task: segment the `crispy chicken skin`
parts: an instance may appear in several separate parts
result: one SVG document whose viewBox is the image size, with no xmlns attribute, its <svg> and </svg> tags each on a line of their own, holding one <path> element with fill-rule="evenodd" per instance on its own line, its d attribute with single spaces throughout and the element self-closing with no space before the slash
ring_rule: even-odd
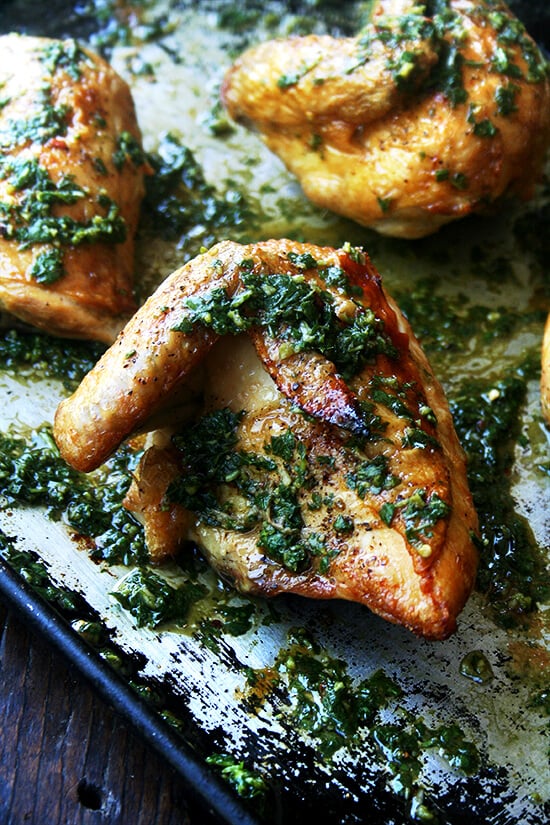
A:
<svg viewBox="0 0 550 825">
<path fill-rule="evenodd" d="M 388 235 L 412 238 L 428 235 L 446 223 L 475 212 L 484 212 L 509 195 L 529 199 L 538 179 L 550 137 L 550 85 L 544 59 L 529 35 L 503 2 L 482 0 L 447 0 L 445 15 L 439 2 L 436 15 L 430 16 L 431 3 L 420 4 L 403 0 L 382 0 L 375 4 L 370 23 L 353 39 L 314 35 L 266 42 L 247 50 L 227 72 L 222 89 L 222 99 L 231 117 L 260 133 L 265 143 L 298 179 L 307 197 L 314 203 Z"/>
<path fill-rule="evenodd" d="M 147 168 L 140 147 L 141 138 L 128 85 L 104 60 L 70 40 L 62 41 L 11 34 L 0 37 L 0 82 L 2 97 L 0 112 L 0 310 L 52 334 L 111 342 L 135 309 L 133 291 L 134 241 Z"/>
<path fill-rule="evenodd" d="M 241 246 L 227 240 L 175 271 L 141 308 L 73 395 L 61 403 L 55 416 L 54 435 L 64 458 L 79 470 L 92 471 L 134 432 L 156 428 L 125 503 L 144 519 L 148 546 L 156 561 L 180 551 L 187 540 L 197 542 L 215 568 L 242 592 L 270 596 L 285 592 L 321 599 L 338 598 L 361 602 L 380 615 L 429 638 L 442 639 L 455 630 L 457 617 L 473 586 L 478 557 L 472 540 L 477 522 L 466 480 L 465 464 L 444 394 L 405 318 L 383 289 L 379 276 L 363 250 L 327 248 L 281 240 Z M 176 426 L 170 406 L 174 395 L 189 385 L 184 426 Z"/>
</svg>

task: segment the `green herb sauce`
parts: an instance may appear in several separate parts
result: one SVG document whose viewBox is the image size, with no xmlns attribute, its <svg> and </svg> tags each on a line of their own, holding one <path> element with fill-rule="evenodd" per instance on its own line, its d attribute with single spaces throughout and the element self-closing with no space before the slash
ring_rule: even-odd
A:
<svg viewBox="0 0 550 825">
<path fill-rule="evenodd" d="M 154 173 L 146 178 L 146 193 L 143 210 L 141 231 L 159 234 L 166 239 L 183 243 L 187 232 L 192 228 L 202 228 L 199 240 L 206 247 L 217 241 L 222 233 L 226 236 L 246 226 L 247 230 L 255 224 L 251 206 L 243 194 L 228 186 L 224 193 L 205 181 L 203 170 L 190 150 L 173 133 L 162 136 L 155 152 L 150 153 L 147 157 Z"/>
<path fill-rule="evenodd" d="M 126 131 L 117 136 L 116 149 L 112 156 L 113 163 L 118 171 L 122 170 L 124 164 L 128 159 L 136 168 L 146 163 L 147 157 L 138 140 L 132 135 Z"/>
<path fill-rule="evenodd" d="M 467 455 L 469 484 L 480 520 L 480 563 L 477 586 L 486 596 L 498 621 L 507 626 L 522 624 L 538 605 L 547 601 L 550 596 L 544 550 L 539 547 L 526 520 L 517 513 L 511 490 L 510 469 L 514 460 L 514 447 L 520 435 L 520 418 L 526 398 L 527 382 L 538 377 L 539 356 L 537 352 L 512 366 L 508 365 L 505 377 L 494 379 L 465 379 L 449 385 L 447 392 L 456 429 Z M 488 308 L 470 304 L 464 295 L 447 301 L 432 279 L 420 280 L 413 289 L 397 298 L 432 360 L 443 363 L 462 348 L 464 340 L 476 341 L 483 347 L 507 338 L 518 330 L 543 319 L 544 313 L 538 309 L 530 312 L 501 307 Z M 497 261 L 494 271 L 495 277 L 501 277 L 506 270 L 500 269 Z"/>
<path fill-rule="evenodd" d="M 480 650 L 475 650 L 468 653 L 462 660 L 460 664 L 460 673 L 467 678 L 479 684 L 488 684 L 494 677 L 493 671 L 487 658 Z"/>
<path fill-rule="evenodd" d="M 0 202 L 0 213 L 5 219 L 2 229 L 4 237 L 19 241 L 22 249 L 37 244 L 53 243 L 74 246 L 84 243 L 104 242 L 114 244 L 123 242 L 126 237 L 126 226 L 115 203 L 103 193 L 98 193 L 96 200 L 97 206 L 105 215 L 97 214 L 89 220 L 81 222 L 64 215 L 57 216 L 52 212 L 56 205 L 72 205 L 89 194 L 68 175 L 63 176 L 58 182 L 54 182 L 46 169 L 33 159 L 17 159 L 3 158 L 0 163 L 0 175 L 20 197 L 13 203 Z"/>
<path fill-rule="evenodd" d="M 44 144 L 53 137 L 63 137 L 67 132 L 67 121 L 70 110 L 66 105 L 54 106 L 51 101 L 51 90 L 49 86 L 44 86 L 37 94 L 35 109 L 27 118 L 17 121 L 10 120 L 7 128 L 0 133 L 0 144 L 4 152 L 27 143 Z"/>
<path fill-rule="evenodd" d="M 206 758 L 206 762 L 216 768 L 224 779 L 229 783 L 242 798 L 249 799 L 263 795 L 266 791 L 266 783 L 264 778 L 260 774 L 245 767 L 244 761 L 235 760 L 231 755 L 224 753 L 213 754 Z"/>
<path fill-rule="evenodd" d="M 174 586 L 167 581 L 165 577 L 147 568 L 137 567 L 121 581 L 112 595 L 134 618 L 138 627 L 148 626 L 153 627 L 168 623 L 179 625 L 185 624 L 190 607 L 196 601 L 204 597 L 207 592 L 206 587 L 198 583 L 189 581 L 184 585 Z"/>
<path fill-rule="evenodd" d="M 446 376 L 455 422 L 468 456 L 470 480 L 482 524 L 479 587 L 505 626 L 522 622 L 549 595 L 544 576 L 543 550 L 537 547 L 526 522 L 516 515 L 508 478 L 528 379 L 536 375 L 534 364 L 503 365 L 503 377 L 471 381 L 458 380 L 452 369 L 467 341 L 475 352 L 508 340 L 543 314 L 502 306 L 478 306 L 459 294 L 450 299 L 441 293 L 438 278 L 411 280 L 403 294 L 394 293 L 437 368 L 435 373 Z M 406 708 L 404 689 L 384 672 L 374 672 L 361 681 L 351 679 L 344 663 L 333 659 L 301 631 L 293 636 L 270 668 L 248 671 L 248 703 L 257 710 L 272 693 L 293 731 L 308 731 L 328 761 L 341 748 L 374 748 L 388 763 L 391 788 L 410 801 L 412 818 L 433 822 L 438 818 L 422 785 L 423 756 L 429 750 L 439 751 L 450 764 L 466 774 L 478 770 L 479 752 L 456 724 L 430 726 Z M 179 610 L 171 612 L 175 588 L 144 567 L 147 559 L 141 528 L 120 506 L 135 459 L 122 450 L 98 479 L 88 479 L 63 467 L 47 430 L 32 434 L 3 434 L 0 446 L 0 492 L 6 505 L 29 503 L 46 507 L 51 517 L 65 519 L 90 548 L 93 557 L 112 563 L 137 564 L 135 580 L 121 592 L 137 623 L 153 627 L 159 622 L 190 624 L 193 610 L 204 613 L 194 632 L 213 650 L 222 635 L 249 632 L 256 612 L 252 602 L 235 603 L 217 588 L 212 607 L 196 588 L 196 573 L 185 574 L 198 601 L 182 592 L 174 598 Z M 189 460 L 190 474 L 177 493 L 223 525 L 243 514 L 221 510 L 215 496 L 208 498 L 218 483 L 233 485 L 259 523 L 268 511 L 295 518 L 295 492 L 305 488 L 310 509 L 333 505 L 307 486 L 319 467 L 334 464 L 334 456 L 319 457 L 311 465 L 291 432 L 260 454 L 241 454 L 232 422 L 221 415 L 218 429 L 179 445 Z M 162 233 L 183 247 L 189 229 L 206 245 L 230 233 L 246 232 L 251 223 L 251 200 L 230 188 L 225 192 L 210 186 L 192 153 L 173 136 L 166 136 L 149 160 L 153 168 L 141 231 Z M 12 331 L 0 338 L 0 367 L 56 377 L 73 387 L 101 354 L 95 345 L 78 344 Z M 462 81 L 461 33 L 446 1 L 427 3 L 425 13 L 434 15 L 436 38 L 451 35 L 441 47 L 439 69 L 431 81 L 455 107 L 468 101 Z M 530 254 L 539 297 L 550 298 L 548 209 L 528 211 L 515 225 L 517 244 Z M 157 20 L 133 33 L 122 19 L 113 0 L 91 0 L 99 31 L 92 44 L 106 53 L 116 44 L 134 44 L 166 31 L 166 21 Z M 512 46 L 522 43 L 523 34 L 498 18 L 500 48 L 493 55 L 493 67 L 500 76 L 494 115 L 507 116 L 515 111 L 518 73 Z M 372 461 L 355 449 L 346 482 L 360 497 L 392 489 L 400 483 L 381 456 Z M 0 550 L 49 599 L 71 611 L 72 597 L 49 587 L 47 572 L 32 555 L 18 555 L 10 538 L 0 533 Z M 263 777 L 227 753 L 215 753 L 210 762 L 245 797 L 263 794 Z M 260 11 L 224 0 L 213 5 L 219 24 L 242 33 L 241 43 L 256 37 Z M 314 4 L 332 30 L 353 33 L 358 29 L 358 3 L 342 23 L 341 3 L 321 0 Z M 104 658 L 131 678 L 122 657 L 105 646 L 104 630 L 93 623 L 79 620 L 77 630 L 101 651 Z M 52 186 L 35 175 L 43 203 L 70 203 L 71 182 L 68 178 Z M 460 663 L 463 675 L 483 684 L 490 678 L 490 664 L 475 650 Z M 512 277 L 504 255 L 490 262 L 472 259 L 472 273 L 484 279 Z M 48 262 L 40 257 L 51 254 L 52 278 L 61 264 L 58 247 L 43 240 L 45 250 L 37 257 L 35 278 L 48 280 Z M 178 731 L 184 727 L 181 721 L 146 685 L 131 682 Z M 317 24 L 309 3 L 295 3 L 294 32 L 311 31 Z M 56 123 L 63 129 L 63 113 L 52 108 L 26 128 L 45 134 Z M 5 233 L 24 230 L 23 216 L 0 204 L 0 225 Z M 429 508 L 426 526 L 422 517 L 429 502 L 420 495 L 412 505 L 411 529 L 431 529 Z M 536 83 L 547 66 L 525 45 L 529 80 Z M 548 690 L 540 685 L 532 695 L 532 708 L 550 715 Z M 434 177 L 463 189 L 469 185 L 464 176 L 443 168 Z M 51 54 L 49 68 L 79 72 L 68 56 Z M 289 560 L 300 565 L 317 552 L 330 566 L 330 555 L 321 543 L 306 548 L 306 557 Z M 267 536 L 284 559 L 285 547 L 275 534 Z M 121 141 L 119 163 L 135 162 Z M 287 464 L 293 468 L 285 488 L 280 479 Z M 373 236 L 366 245 L 374 252 L 384 244 Z M 430 260 L 426 244 L 417 243 L 418 254 Z M 344 531 L 353 527 L 344 517 L 338 523 Z M 308 268 L 316 263 L 304 259 L 293 263 Z M 490 130 L 484 119 L 470 126 Z M 397 391 L 388 406 L 404 401 Z M 20 174 L 3 166 L 4 177 Z M 214 461 L 213 475 L 202 473 Z M 500 3 L 491 3 L 491 12 L 498 13 Z M 20 193 L 27 197 L 23 174 Z M 450 251 L 440 254 L 448 264 Z M 295 537 L 301 534 L 296 520 Z"/>
<path fill-rule="evenodd" d="M 0 554 L 34 591 L 47 601 L 67 613 L 76 613 L 80 607 L 80 601 L 77 595 L 67 588 L 52 584 L 48 570 L 37 554 L 31 551 L 17 549 L 12 539 L 0 529 Z"/>
<path fill-rule="evenodd" d="M 14 150 L 32 144 L 45 147 L 52 138 L 65 138 L 72 113 L 68 105 L 58 105 L 54 102 L 50 83 L 46 82 L 37 92 L 34 104 L 23 119 L 9 120 L 0 135 L 3 156 L 0 160 L 0 176 L 6 183 L 10 196 L 0 203 L 0 234 L 4 239 L 16 241 L 22 250 L 37 246 L 39 250 L 28 273 L 40 284 L 51 285 L 64 276 L 63 257 L 65 248 L 86 244 L 100 243 L 117 244 L 124 242 L 127 234 L 127 228 L 116 204 L 101 190 L 94 194 L 75 183 L 72 175 L 63 175 L 56 182 L 52 179 L 48 170 L 37 158 L 17 154 Z M 66 71 L 75 83 L 81 79 L 82 63 L 88 58 L 74 40 L 52 42 L 41 50 L 39 57 L 51 79 L 58 70 Z M 94 214 L 88 220 L 78 221 L 65 214 L 59 214 L 59 207 L 75 204 L 83 199 L 93 202 Z M 130 136 L 122 134 L 114 160 L 116 164 L 127 156 L 136 163 L 137 143 L 130 140 Z"/>
<path fill-rule="evenodd" d="M 55 73 L 57 69 L 63 69 L 75 81 L 80 80 L 82 73 L 81 64 L 89 59 L 76 41 L 72 39 L 67 39 L 63 41 L 55 41 L 49 44 L 42 50 L 41 59 L 44 65 L 51 75 Z"/>
<path fill-rule="evenodd" d="M 327 551 L 323 539 L 315 533 L 306 534 L 298 495 L 302 489 L 310 489 L 313 482 L 305 446 L 290 430 L 272 438 L 264 447 L 264 455 L 238 450 L 237 426 L 245 413 L 235 414 L 228 409 L 222 409 L 205 416 L 183 433 L 174 437 L 174 442 L 181 454 L 183 465 L 181 474 L 169 487 L 166 495 L 169 500 L 180 504 L 199 515 L 202 523 L 244 533 L 254 528 L 259 527 L 258 546 L 272 558 L 294 572 L 305 568 L 312 555 L 325 555 Z M 220 491 L 222 485 L 225 493 L 221 504 Z"/>
<path fill-rule="evenodd" d="M 76 184 L 69 174 L 54 183 L 46 168 L 42 167 L 36 159 L 22 158 L 11 158 L 7 156 L 0 160 L 0 178 L 5 179 L 14 194 L 13 200 L 0 202 L 0 233 L 4 238 L 18 242 L 21 250 L 36 246 L 45 247 L 34 264 L 31 273 L 42 283 L 52 283 L 63 275 L 62 252 L 63 247 L 94 243 L 118 244 L 126 240 L 127 228 L 117 206 L 105 193 L 99 192 L 95 198 L 97 213 L 87 221 L 78 221 L 66 215 L 56 214 L 56 208 L 61 205 L 71 205 L 84 198 L 89 198 L 89 193 Z"/>
<path fill-rule="evenodd" d="M 429 802 L 425 799 L 422 784 L 423 754 L 434 749 L 453 767 L 465 774 L 475 773 L 479 766 L 479 753 L 474 743 L 468 740 L 457 724 L 428 726 L 424 720 L 407 710 L 402 703 L 405 693 L 396 681 L 379 669 L 358 683 L 349 675 L 346 663 L 327 654 L 306 630 L 296 629 L 290 633 L 287 647 L 281 649 L 270 668 L 248 671 L 249 701 L 252 705 L 261 704 L 272 694 L 283 695 L 288 700 L 279 705 L 279 715 L 292 726 L 308 732 L 325 759 L 331 759 L 340 748 L 365 750 L 364 738 L 384 756 L 390 772 L 389 783 L 393 790 L 416 806 L 422 798 L 427 816 L 430 811 Z"/>
<path fill-rule="evenodd" d="M 120 506 L 131 480 L 131 464 L 127 466 L 129 455 L 124 449 L 114 458 L 109 468 L 108 481 L 103 485 L 95 483 L 91 478 L 72 469 L 62 460 L 48 426 L 25 438 L 12 435 L 0 434 L 0 493 L 6 506 L 15 503 L 45 507 L 50 517 L 56 519 L 63 518 L 71 529 L 81 538 L 93 539 L 90 552 L 92 558 L 103 559 L 112 563 L 132 564 L 146 559 L 147 555 L 142 528 L 130 513 Z"/>
<path fill-rule="evenodd" d="M 286 354 L 313 350 L 323 355 L 335 365 L 344 380 L 349 380 L 377 355 L 385 354 L 392 358 L 397 358 L 397 350 L 384 329 L 384 324 L 371 309 L 354 302 L 353 316 L 343 320 L 337 313 L 333 295 L 312 282 L 306 281 L 301 274 L 271 273 L 267 279 L 252 270 L 250 262 L 241 262 L 241 286 L 231 295 L 224 287 L 217 287 L 195 298 L 188 299 L 186 317 L 175 329 L 189 333 L 196 323 L 211 328 L 219 335 L 238 334 L 255 326 L 265 329 L 270 336 L 284 342 Z M 348 297 L 352 291 L 349 283 L 344 290 Z M 333 286 L 338 283 L 331 271 Z M 344 278 L 344 273 L 338 270 L 338 278 Z M 318 272 L 323 278 L 323 267 Z"/>
<path fill-rule="evenodd" d="M 16 329 L 0 331 L 0 368 L 18 375 L 36 379 L 45 377 L 58 379 L 67 390 L 74 390 L 104 352 L 105 347 L 99 343 L 74 341 L 52 337 L 38 332 L 23 332 Z"/>
<path fill-rule="evenodd" d="M 468 457 L 468 473 L 470 485 L 480 520 L 480 544 L 481 560 L 478 576 L 478 588 L 487 595 L 497 619 L 507 627 L 521 622 L 524 615 L 532 612 L 540 602 L 545 602 L 550 596 L 550 590 L 545 559 L 533 536 L 527 520 L 517 514 L 511 492 L 508 472 L 513 462 L 514 436 L 518 438 L 518 419 L 525 399 L 526 379 L 534 371 L 527 366 L 499 382 L 467 381 L 451 398 L 451 408 L 456 427 Z"/>
</svg>

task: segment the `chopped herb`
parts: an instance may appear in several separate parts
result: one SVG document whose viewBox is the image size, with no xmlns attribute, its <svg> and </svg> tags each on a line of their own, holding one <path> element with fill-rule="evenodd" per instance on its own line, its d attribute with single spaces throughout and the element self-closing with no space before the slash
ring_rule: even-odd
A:
<svg viewBox="0 0 550 825">
<path fill-rule="evenodd" d="M 418 427 L 408 427 L 405 431 L 402 441 L 402 447 L 405 449 L 441 449 L 441 446 L 439 442 L 435 437 Z"/>
<path fill-rule="evenodd" d="M 457 172 L 451 176 L 450 181 L 454 188 L 460 190 L 464 190 L 468 188 L 469 184 L 467 177 L 464 173 Z"/>
<path fill-rule="evenodd" d="M 108 170 L 103 160 L 99 157 L 95 157 L 92 161 L 95 170 L 100 174 L 104 176 L 108 176 Z"/>
<path fill-rule="evenodd" d="M 323 145 L 323 136 L 317 133 L 311 135 L 309 143 L 310 148 L 314 151 L 319 151 Z"/>
<path fill-rule="evenodd" d="M 520 90 L 517 85 L 511 83 L 506 86 L 498 86 L 495 92 L 495 101 L 497 105 L 498 114 L 505 117 L 517 111 L 516 98 Z"/>
<path fill-rule="evenodd" d="M 491 66 L 493 71 L 515 79 L 519 79 L 523 76 L 520 67 L 514 62 L 514 58 L 511 51 L 501 46 L 500 46 L 495 49 L 491 59 Z"/>
<path fill-rule="evenodd" d="M 5 179 L 18 196 L 13 202 L 0 202 L 0 232 L 5 238 L 18 241 L 23 249 L 38 244 L 52 244 L 64 246 L 75 246 L 85 243 L 99 242 L 116 244 L 124 241 L 126 237 L 126 225 L 115 203 L 101 193 L 97 197 L 97 213 L 86 221 L 78 221 L 66 215 L 54 215 L 54 207 L 59 204 L 72 204 L 84 198 L 89 198 L 88 193 L 73 181 L 70 175 L 63 176 L 55 183 L 47 170 L 35 159 L 11 159 L 7 157 L 0 161 L 0 177 Z"/>
<path fill-rule="evenodd" d="M 475 122 L 473 131 L 476 136 L 483 137 L 494 137 L 498 132 L 498 128 L 494 125 L 490 119 L 486 118 L 482 120 Z"/>
<path fill-rule="evenodd" d="M 389 502 L 385 502 L 381 507 L 379 511 L 379 515 L 382 521 L 388 526 L 390 526 L 394 516 L 396 509 L 396 505 Z"/>
<path fill-rule="evenodd" d="M 450 506 L 435 493 L 428 497 L 425 490 L 419 489 L 407 498 L 398 498 L 395 503 L 386 502 L 381 507 L 379 513 L 381 520 L 389 526 L 399 512 L 405 524 L 405 535 L 408 542 L 414 547 L 422 549 L 427 539 L 433 536 L 432 528 L 441 520 L 448 517 L 450 513 Z"/>
<path fill-rule="evenodd" d="M 421 736 L 421 747 L 430 749 L 434 748 L 445 757 L 450 765 L 468 775 L 474 774 L 479 768 L 479 753 L 474 743 L 466 740 L 463 732 L 456 723 L 431 729 L 419 721 L 416 728 Z"/>
<path fill-rule="evenodd" d="M 62 137 L 66 134 L 68 126 L 68 117 L 70 110 L 66 105 L 54 106 L 51 102 L 51 87 L 45 86 L 38 92 L 35 107 L 26 118 L 15 121 L 9 121 L 7 130 L 0 133 L 0 146 L 7 149 L 22 145 L 28 142 L 42 145 L 54 137 Z"/>
<path fill-rule="evenodd" d="M 248 229 L 255 219 L 244 196 L 228 183 L 226 190 L 220 192 L 206 181 L 203 171 L 190 149 L 181 143 L 175 135 L 169 133 L 162 136 L 157 151 L 146 156 L 153 173 L 146 178 L 146 194 L 143 206 L 144 225 L 150 224 L 153 232 L 160 232 L 166 239 L 175 240 L 181 238 L 190 227 L 202 227 L 201 242 L 206 247 L 217 238 L 215 233 L 222 229 L 226 232 L 246 225 Z"/>
<path fill-rule="evenodd" d="M 378 495 L 383 491 L 392 489 L 400 484 L 400 478 L 392 474 L 389 469 L 387 456 L 380 454 L 372 459 L 360 462 L 354 472 L 347 473 L 346 481 L 350 489 L 354 490 L 360 498 L 364 499 L 367 494 Z"/>
<path fill-rule="evenodd" d="M 453 108 L 461 104 L 466 102 L 468 95 L 463 82 L 462 70 L 464 59 L 460 51 L 459 45 L 455 42 L 449 42 L 444 41 L 441 46 L 439 62 L 432 76 L 432 83 L 435 88 L 441 90 L 445 95 Z"/>
<path fill-rule="evenodd" d="M 305 270 L 319 267 L 318 261 L 309 253 L 300 253 L 288 252 L 288 258 L 291 263 L 299 269 Z"/>
<path fill-rule="evenodd" d="M 233 786 L 238 795 L 246 799 L 253 798 L 266 793 L 266 785 L 265 781 L 261 775 L 246 768 L 243 761 L 237 761 L 227 753 L 220 753 L 218 754 L 213 754 L 205 759 L 207 763 L 214 766 L 219 769 L 222 776 L 229 784 Z"/>
<path fill-rule="evenodd" d="M 47 284 L 53 283 L 64 275 L 63 260 L 62 252 L 57 247 L 40 253 L 36 258 L 30 270 L 30 274 L 38 283 Z"/>
<path fill-rule="evenodd" d="M 395 394 L 389 392 L 379 387 L 375 386 L 371 392 L 371 398 L 375 403 L 383 405 L 394 413 L 398 417 L 410 421 L 414 420 L 414 414 L 402 399 Z"/>
<path fill-rule="evenodd" d="M 112 156 L 113 163 L 119 172 L 122 169 L 127 159 L 136 167 L 143 165 L 146 161 L 146 155 L 142 148 L 138 139 L 128 132 L 124 131 L 117 137 L 116 144 L 116 148 Z"/>
<path fill-rule="evenodd" d="M 441 520 L 446 519 L 450 513 L 450 506 L 435 493 L 428 497 L 424 490 L 419 490 L 403 502 L 399 503 L 405 524 L 405 532 L 407 540 L 414 546 L 422 544 L 425 539 L 432 536 L 431 528 Z"/>
<path fill-rule="evenodd" d="M 232 636 L 238 636 L 246 634 L 252 628 L 252 622 L 255 612 L 255 608 L 254 604 L 249 602 L 245 604 L 235 605 L 230 604 L 221 606 L 217 612 L 221 615 L 223 626 L 223 632 Z"/>
<path fill-rule="evenodd" d="M 78 81 L 82 76 L 81 63 L 87 60 L 86 55 L 79 45 L 73 39 L 68 39 L 63 41 L 53 41 L 44 47 L 41 54 L 41 59 L 47 70 L 53 75 L 58 68 L 65 70 L 74 81 Z"/>
<path fill-rule="evenodd" d="M 333 265 L 328 267 L 323 267 L 320 273 L 323 279 L 328 286 L 334 286 L 347 296 L 351 298 L 361 296 L 362 294 L 362 287 L 352 284 L 345 270 L 338 266 Z"/>
<path fill-rule="evenodd" d="M 353 519 L 351 517 L 339 514 L 334 520 L 333 523 L 333 528 L 337 534 L 350 534 L 354 532 L 355 527 Z"/>
<path fill-rule="evenodd" d="M 468 110 L 467 122 L 473 125 L 473 134 L 479 137 L 494 137 L 498 132 L 497 128 L 488 117 L 478 121 L 476 118 L 476 114 L 479 107 L 471 103 Z"/>
<path fill-rule="evenodd" d="M 277 81 L 277 85 L 281 90 L 285 90 L 298 84 L 303 77 L 304 77 L 317 66 L 321 59 L 321 57 L 309 64 L 304 64 L 296 69 L 295 71 L 280 76 Z"/>
<path fill-rule="evenodd" d="M 419 67 L 422 67 L 422 51 L 404 50 L 396 53 L 394 57 L 390 58 L 386 64 L 398 88 L 405 90 L 414 89 L 417 84 L 417 77 L 419 73 Z"/>
<path fill-rule="evenodd" d="M 342 247 L 343 251 L 349 256 L 352 261 L 361 265 L 365 265 L 367 258 L 364 249 L 358 246 L 352 246 L 347 240 Z"/>
<path fill-rule="evenodd" d="M 184 625 L 190 606 L 206 594 L 206 587 L 195 582 L 188 582 L 177 587 L 170 585 L 165 578 L 147 568 L 136 568 L 119 583 L 116 589 L 111 593 L 114 597 L 134 618 L 138 627 L 148 626 L 153 627 L 170 622 L 175 624 Z"/>
<path fill-rule="evenodd" d="M 188 333 L 196 323 L 211 328 L 220 335 L 241 333 L 254 325 L 264 327 L 269 335 L 285 342 L 289 352 L 318 351 L 334 363 L 345 380 L 358 373 L 363 366 L 381 352 L 395 358 L 397 350 L 384 331 L 382 322 L 371 309 L 356 305 L 356 313 L 346 324 L 336 315 L 332 294 L 322 290 L 314 283 L 307 283 L 301 274 L 272 273 L 268 280 L 245 267 L 241 279 L 241 286 L 231 294 L 223 287 L 216 287 L 196 298 L 188 299 L 186 317 L 174 329 Z"/>
</svg>

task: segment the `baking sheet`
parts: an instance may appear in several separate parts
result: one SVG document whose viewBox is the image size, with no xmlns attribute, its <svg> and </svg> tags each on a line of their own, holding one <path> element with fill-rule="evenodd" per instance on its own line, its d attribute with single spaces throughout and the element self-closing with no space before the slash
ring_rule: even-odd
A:
<svg viewBox="0 0 550 825">
<path fill-rule="evenodd" d="M 4 601 L 20 614 L 31 629 L 47 641 L 70 661 L 108 703 L 131 723 L 134 728 L 149 744 L 160 752 L 188 783 L 189 792 L 195 795 L 196 800 L 204 804 L 210 815 L 214 812 L 221 822 L 233 825 L 256 825 L 257 820 L 221 779 L 214 774 L 192 750 L 127 683 L 72 629 L 68 621 L 45 600 L 39 595 L 0 557 L 0 592 Z"/>
<path fill-rule="evenodd" d="M 226 786 L 235 806 L 220 804 L 217 811 L 232 823 L 247 810 L 260 822 L 300 822 L 306 813 L 344 823 L 404 823 L 420 816 L 419 804 L 396 793 L 387 759 L 366 731 L 359 748 L 340 748 L 330 759 L 322 756 L 318 737 L 308 735 L 295 724 L 287 695 L 272 694 L 256 709 L 246 700 L 248 672 L 271 667 L 294 627 L 308 629 L 326 655 L 343 660 L 351 677 L 357 682 L 382 669 L 404 688 L 401 702 L 387 710 L 385 720 L 399 722 L 405 712 L 422 716 L 430 726 L 459 722 L 467 737 L 478 744 L 483 757 L 480 770 L 471 778 L 455 770 L 435 752 L 426 754 L 418 788 L 439 823 L 463 822 L 465 816 L 479 823 L 542 825 L 549 817 L 548 719 L 532 703 L 532 684 L 511 666 L 515 650 L 548 652 L 548 607 L 540 606 L 535 630 L 506 630 L 496 624 L 482 594 L 475 593 L 462 615 L 457 634 L 443 643 L 428 643 L 386 623 L 356 605 L 310 603 L 294 598 L 277 599 L 275 614 L 269 604 L 254 600 L 254 622 L 250 631 L 238 637 L 222 632 L 211 645 L 193 628 L 137 628 L 133 619 L 111 596 L 128 569 L 94 563 L 83 545 L 75 542 L 63 521 L 51 520 L 43 510 L 9 506 L 0 511 L 0 526 L 16 548 L 34 551 L 54 584 L 82 596 L 85 606 L 106 628 L 110 652 L 127 663 L 125 680 L 143 693 L 163 697 L 137 726 L 172 760 L 181 740 L 181 754 L 197 753 L 199 773 L 182 758 L 177 768 L 206 797 L 224 792 L 203 760 L 214 754 L 229 754 L 266 780 L 266 796 L 245 804 Z M 208 181 L 225 192 L 243 191 L 252 207 L 250 218 L 230 231 L 234 241 L 291 236 L 322 244 L 361 243 L 370 251 L 391 290 L 435 272 L 451 292 L 472 295 L 489 309 L 500 304 L 528 309 L 541 285 L 527 255 L 521 252 L 510 229 L 520 212 L 444 229 L 436 239 L 418 244 L 382 240 L 365 230 L 312 208 L 281 164 L 264 149 L 256 136 L 237 129 L 217 135 L 210 129 L 223 70 L 245 44 L 286 30 L 298 20 L 292 4 L 243 4 L 240 26 L 224 26 L 232 4 L 166 2 L 136 4 L 141 24 L 132 23 L 134 41 L 125 42 L 101 15 L 110 3 L 50 4 L 43 21 L 21 1 L 5 6 L 0 26 L 50 35 L 75 34 L 108 51 L 113 64 L 131 83 L 147 150 L 155 150 L 161 132 L 174 132 L 194 151 Z M 540 422 L 536 381 L 532 381 L 523 414 L 523 429 L 529 436 L 529 448 L 517 448 L 513 472 L 517 511 L 527 516 L 541 548 L 550 546 L 549 476 L 530 472 L 533 464 L 548 461 L 548 434 Z M 9 370 L 0 373 L 3 407 L 0 413 L 0 429 L 24 433 L 51 421 L 57 402 L 68 392 L 60 382 Z M 143 228 L 136 253 L 139 288 L 144 294 L 203 245 L 226 237 L 227 228 L 196 222 L 177 243 Z M 474 376 L 483 376 L 512 354 L 498 351 L 498 342 L 485 357 L 458 357 L 455 371 L 445 375 L 451 389 L 466 368 Z M 505 285 L 472 267 L 472 250 L 482 245 L 491 260 L 506 260 L 515 272 Z M 477 649 L 489 660 L 495 678 L 484 686 L 460 676 L 460 662 Z M 506 348 L 529 349 L 536 345 L 542 329 L 531 325 L 518 332 Z M 332 4 L 318 4 L 316 25 L 322 29 L 324 16 L 333 27 L 336 13 Z M 119 705 L 132 718 L 136 712 L 128 690 Z M 69 613 L 66 620 L 69 638 L 78 615 Z M 207 571 L 204 580 L 215 591 L 218 585 Z M 111 660 L 104 650 L 93 661 Z M 165 721 L 176 721 L 180 737 Z"/>
</svg>

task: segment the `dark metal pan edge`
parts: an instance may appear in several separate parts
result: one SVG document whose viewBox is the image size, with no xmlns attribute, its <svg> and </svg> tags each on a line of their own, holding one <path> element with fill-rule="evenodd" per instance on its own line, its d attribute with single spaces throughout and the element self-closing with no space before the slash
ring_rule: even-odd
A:
<svg viewBox="0 0 550 825">
<path fill-rule="evenodd" d="M 177 736 L 169 727 L 95 652 L 46 601 L 32 591 L 28 584 L 0 557 L 0 595 L 32 631 L 44 638 L 73 665 L 101 697 L 145 739 L 177 772 L 187 784 L 191 795 L 203 808 L 227 825 L 260 825 L 258 821 L 231 792 L 228 787 L 211 772 L 204 762 L 191 749 L 182 738 Z"/>
</svg>

